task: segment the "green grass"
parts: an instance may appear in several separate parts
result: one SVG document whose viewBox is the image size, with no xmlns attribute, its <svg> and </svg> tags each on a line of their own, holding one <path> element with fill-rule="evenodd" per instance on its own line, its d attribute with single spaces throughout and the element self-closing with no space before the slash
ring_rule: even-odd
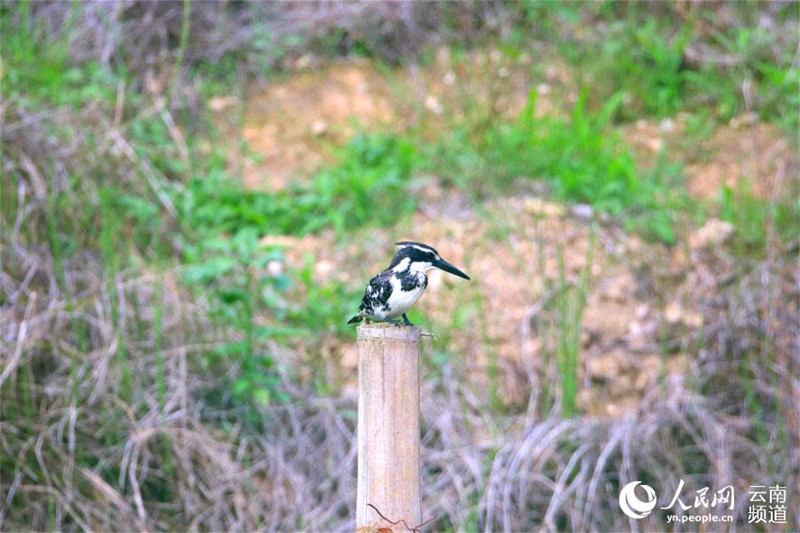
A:
<svg viewBox="0 0 800 533">
<path fill-rule="evenodd" d="M 551 413 L 554 409 L 563 417 L 568 418 L 579 414 L 578 398 L 579 390 L 579 376 L 581 361 L 581 336 L 583 324 L 583 315 L 590 287 L 595 242 L 593 236 L 590 241 L 587 259 L 576 282 L 568 282 L 564 261 L 563 250 L 558 250 L 558 280 L 547 282 L 547 292 L 550 296 L 546 302 L 542 313 L 536 318 L 537 328 L 543 340 L 543 363 L 548 376 L 542 383 L 542 405 L 545 413 Z M 554 398 L 560 398 L 560 406 L 553 405 Z M 542 266 L 544 259 L 540 256 L 539 262 Z"/>
<path fill-rule="evenodd" d="M 759 26 L 760 9 L 756 4 L 742 5 L 737 14 L 743 21 L 737 24 L 719 20 L 714 9 L 698 9 L 683 20 L 654 13 L 644 3 L 605 4 L 586 11 L 575 5 L 541 13 L 547 20 L 560 22 L 554 34 L 559 51 L 575 68 L 581 81 L 593 87 L 592 107 L 597 107 L 623 89 L 626 101 L 619 118 L 631 120 L 646 116 L 666 117 L 681 111 L 697 112 L 712 109 L 719 120 L 727 120 L 747 110 L 755 111 L 762 120 L 775 121 L 787 132 L 796 133 L 798 124 L 796 110 L 800 104 L 800 94 L 797 90 L 800 75 L 792 63 L 797 47 L 782 43 L 777 32 Z M 776 19 L 779 23 L 798 14 L 796 6 L 787 2 L 779 10 Z M 588 32 L 577 30 L 578 26 L 587 25 L 587 19 L 593 21 Z M 690 60 L 687 48 L 691 45 L 694 54 Z M 581 35 L 577 40 L 569 36 Z"/>
<path fill-rule="evenodd" d="M 65 105 L 76 108 L 97 100 L 109 104 L 114 102 L 118 81 L 126 78 L 124 67 L 112 73 L 94 62 L 75 64 L 69 56 L 70 45 L 72 41 L 78 5 L 74 6 L 57 41 L 50 41 L 46 29 L 38 22 L 30 20 L 30 2 L 21 2 L 19 6 L 20 12 L 20 25 L 15 24 L 11 7 L 7 2 L 0 7 L 0 33 L 2 41 L 3 62 L 0 80 L 5 94 L 13 94 L 33 107 L 40 108 Z"/>
<path fill-rule="evenodd" d="M 412 172 L 416 164 L 416 150 L 410 142 L 393 136 L 361 135 L 352 140 L 339 154 L 339 163 L 325 169 L 311 179 L 310 183 L 294 185 L 286 190 L 274 193 L 244 190 L 241 184 L 219 170 L 210 175 L 199 176 L 189 182 L 185 193 L 179 193 L 176 203 L 180 205 L 181 217 L 187 230 L 201 234 L 237 231 L 244 227 L 255 227 L 262 233 L 302 236 L 332 227 L 338 234 L 371 225 L 385 226 L 412 212 L 417 205 L 409 189 Z"/>
<path fill-rule="evenodd" d="M 770 245 L 776 242 L 789 243 L 797 240 L 800 235 L 800 201 L 796 195 L 793 200 L 789 194 L 786 198 L 773 203 L 755 195 L 747 182 L 740 182 L 735 188 L 725 187 L 721 190 L 720 215 L 722 219 L 732 224 L 734 228 L 731 247 L 738 256 L 759 259 L 763 259 L 767 256 Z M 790 183 L 790 188 L 795 185 Z"/>
<path fill-rule="evenodd" d="M 557 336 L 555 352 L 555 360 L 561 382 L 561 414 L 565 417 L 570 417 L 578 414 L 578 379 L 581 345 L 581 337 L 583 322 L 583 313 L 586 303 L 589 284 L 589 278 L 592 264 L 593 246 L 591 244 L 586 263 L 581 271 L 578 283 L 574 286 L 569 286 L 566 280 L 563 253 L 559 253 L 558 261 L 559 265 L 559 287 L 555 295 Z"/>
<path fill-rule="evenodd" d="M 542 180 L 549 184 L 557 198 L 569 203 L 589 203 L 599 210 L 621 218 L 628 227 L 641 230 L 648 237 L 671 243 L 675 242 L 674 222 L 679 210 L 691 204 L 681 185 L 683 180 L 680 167 L 663 162 L 645 173 L 640 170 L 632 152 L 612 126 L 612 120 L 622 105 L 623 94 L 616 94 L 597 114 L 587 110 L 587 91 L 583 91 L 568 120 L 552 116 L 535 117 L 536 93 L 532 91 L 526 110 L 519 119 L 509 122 L 499 122 L 475 135 L 463 130 L 457 131 L 432 149 L 429 154 L 429 167 L 455 184 L 478 195 L 496 194 L 509 189 L 516 179 Z"/>
<path fill-rule="evenodd" d="M 180 78 L 186 49 L 188 44 L 188 40 L 190 32 L 191 24 L 192 0 L 183 0 L 182 20 L 180 38 L 177 54 L 173 68 L 173 73 L 169 85 L 171 91 L 175 92 L 175 84 Z"/>
<path fill-rule="evenodd" d="M 110 299 L 111 313 L 117 339 L 116 354 L 122 378 L 121 393 L 124 401 L 131 403 L 133 389 L 132 378 L 125 341 L 127 337 L 123 331 L 123 322 L 119 297 L 118 279 L 123 266 L 127 261 L 125 251 L 117 248 L 117 236 L 120 229 L 119 220 L 113 211 L 111 196 L 113 193 L 108 189 L 100 189 L 100 213 L 101 219 L 100 240 L 107 283 L 107 293 Z"/>
<path fill-rule="evenodd" d="M 159 408 L 164 413 L 166 398 L 167 387 L 164 369 L 164 358 L 163 319 L 164 297 L 164 282 L 163 271 L 158 273 L 158 276 L 155 287 L 155 303 L 153 311 L 154 333 L 154 347 L 157 357 L 157 375 L 156 373 Z"/>
<path fill-rule="evenodd" d="M 620 117 L 630 120 L 643 113 L 665 116 L 674 114 L 684 106 L 687 84 L 683 62 L 685 48 L 691 38 L 688 29 L 683 27 L 671 36 L 660 27 L 655 19 L 649 19 L 642 25 L 633 26 L 624 20 L 612 23 L 609 37 L 603 40 L 600 53 L 601 61 L 598 65 L 587 58 L 581 58 L 589 67 L 587 72 L 591 80 L 599 76 L 601 84 L 608 83 L 606 97 L 613 95 L 618 89 L 620 80 L 625 80 L 625 105 L 620 108 Z M 586 83 L 593 85 L 588 79 Z"/>
</svg>

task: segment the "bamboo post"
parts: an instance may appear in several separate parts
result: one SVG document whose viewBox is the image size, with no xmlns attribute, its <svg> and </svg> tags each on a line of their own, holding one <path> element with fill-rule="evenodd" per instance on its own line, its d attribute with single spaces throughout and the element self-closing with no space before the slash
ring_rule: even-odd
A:
<svg viewBox="0 0 800 533">
<path fill-rule="evenodd" d="M 388 519 L 394 521 L 404 520 L 411 528 L 421 522 L 420 473 L 420 409 L 419 352 L 420 328 L 370 324 L 358 327 L 359 376 L 358 427 L 358 466 L 356 524 L 357 528 L 390 527 L 368 504 L 372 504 Z"/>
</svg>

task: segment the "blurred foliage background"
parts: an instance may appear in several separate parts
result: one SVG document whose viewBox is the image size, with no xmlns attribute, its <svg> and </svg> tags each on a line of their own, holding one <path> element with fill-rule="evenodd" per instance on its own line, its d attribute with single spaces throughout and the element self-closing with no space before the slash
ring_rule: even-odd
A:
<svg viewBox="0 0 800 533">
<path fill-rule="evenodd" d="M 354 528 L 356 388 L 354 330 L 346 327 L 368 278 L 387 265 L 396 240 L 426 241 L 475 279 L 469 286 L 432 274 L 431 286 L 411 318 L 438 335 L 423 348 L 423 512 L 433 530 L 618 530 L 634 527 L 615 505 L 621 485 L 638 479 L 669 495 L 683 479 L 685 502 L 703 487 L 735 486 L 735 522 L 747 529 L 749 485 L 788 485 L 788 531 L 800 527 L 800 375 L 798 119 L 798 2 L 393 2 L 5 1 L 0 4 L 2 149 L 0 323 L 0 529 L 14 530 L 332 530 Z M 666 529 L 666 512 L 656 512 L 640 522 L 643 528 Z"/>
</svg>

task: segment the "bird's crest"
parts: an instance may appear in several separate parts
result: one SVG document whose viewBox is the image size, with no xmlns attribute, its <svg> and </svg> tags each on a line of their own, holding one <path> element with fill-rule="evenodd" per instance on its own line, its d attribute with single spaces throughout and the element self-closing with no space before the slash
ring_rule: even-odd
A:
<svg viewBox="0 0 800 533">
<path fill-rule="evenodd" d="M 432 247 L 428 245 L 422 243 L 411 241 L 403 241 L 395 243 L 398 252 L 404 249 L 409 248 L 413 248 L 418 250 L 422 252 L 431 253 L 438 257 L 439 255 L 437 251 Z"/>
</svg>

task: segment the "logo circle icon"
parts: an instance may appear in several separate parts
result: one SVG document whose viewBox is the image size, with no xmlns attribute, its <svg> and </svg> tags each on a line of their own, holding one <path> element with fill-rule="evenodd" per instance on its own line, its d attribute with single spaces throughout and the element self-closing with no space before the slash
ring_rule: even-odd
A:
<svg viewBox="0 0 800 533">
<path fill-rule="evenodd" d="M 641 481 L 632 481 L 624 486 L 620 492 L 619 497 L 619 505 L 624 514 L 631 518 L 640 519 L 649 515 L 656 505 L 656 495 L 654 490 L 648 485 L 641 484 Z M 640 484 L 646 495 L 646 501 L 641 500 L 636 494 L 635 490 Z"/>
</svg>

